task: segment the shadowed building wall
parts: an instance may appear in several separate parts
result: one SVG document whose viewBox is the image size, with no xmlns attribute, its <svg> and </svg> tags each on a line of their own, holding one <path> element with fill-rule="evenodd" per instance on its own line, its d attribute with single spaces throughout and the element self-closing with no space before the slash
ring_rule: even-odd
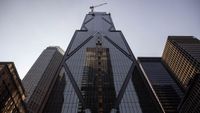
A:
<svg viewBox="0 0 200 113">
<path fill-rule="evenodd" d="M 168 113 L 176 113 L 178 112 L 177 109 L 180 102 L 183 97 L 183 93 L 179 86 L 177 84 L 173 79 L 171 76 L 172 76 L 165 67 L 162 62 L 161 58 L 151 57 L 139 57 L 138 60 L 139 65 L 141 69 L 146 82 L 150 87 L 154 97 L 155 97 L 157 101 L 159 106 L 162 108 L 163 112 Z"/>
<path fill-rule="evenodd" d="M 44 107 L 48 99 L 50 93 L 55 82 L 58 77 L 57 78 L 56 72 L 60 64 L 63 57 L 63 53 L 65 53 L 58 47 L 47 47 L 41 54 L 34 64 L 28 72 L 24 78 L 22 82 L 27 92 L 27 96 L 26 100 L 28 109 L 30 113 L 42 113 Z"/>
<path fill-rule="evenodd" d="M 149 84 L 147 80 L 144 75 L 144 74 L 139 66 L 137 67 L 139 68 L 135 68 L 133 74 L 132 80 L 136 90 L 142 110 L 143 113 L 163 113 L 163 111 L 154 93 L 153 91 L 152 93 L 152 88 Z"/>
<path fill-rule="evenodd" d="M 200 113 L 200 74 L 197 74 L 192 81 L 189 86 L 189 88 L 183 100 L 182 101 L 182 102 L 179 107 L 179 113 Z"/>
<path fill-rule="evenodd" d="M 64 101 L 64 96 L 62 96 L 62 94 L 64 90 L 66 83 L 66 77 L 63 71 L 64 71 L 63 69 L 60 73 L 60 74 L 56 80 L 52 90 L 51 91 L 51 92 L 48 98 L 47 103 L 46 103 L 42 113 L 60 113 L 61 111 L 62 105 Z"/>
</svg>

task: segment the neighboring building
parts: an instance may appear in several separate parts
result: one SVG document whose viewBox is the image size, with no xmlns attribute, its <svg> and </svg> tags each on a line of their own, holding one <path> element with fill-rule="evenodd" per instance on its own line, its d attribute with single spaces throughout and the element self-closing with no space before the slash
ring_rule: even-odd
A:
<svg viewBox="0 0 200 113">
<path fill-rule="evenodd" d="M 172 71 L 174 79 L 177 81 L 184 91 L 185 93 L 186 91 L 184 98 L 181 102 L 178 108 L 179 112 L 182 113 L 199 113 L 200 111 L 200 92 L 199 88 L 200 82 L 200 78 L 198 73 L 200 73 L 200 40 L 197 39 L 192 36 L 169 36 L 164 50 L 162 58 L 164 62 L 164 63 L 168 68 L 168 69 Z"/>
<path fill-rule="evenodd" d="M 57 79 L 57 77 L 56 73 L 59 66 L 62 60 L 64 52 L 63 52 L 61 48 L 57 47 L 47 47 L 41 54 L 37 60 L 28 72 L 24 78 L 22 82 L 24 86 L 27 93 L 27 97 L 26 100 L 28 109 L 30 113 L 42 113 L 42 112 L 47 101 L 50 93 L 54 84 Z"/>
<path fill-rule="evenodd" d="M 197 74 L 192 81 L 192 82 L 189 86 L 189 88 L 183 100 L 182 101 L 182 102 L 179 107 L 179 113 L 200 113 L 200 74 Z"/>
<path fill-rule="evenodd" d="M 193 79 L 196 74 L 200 72 L 200 41 L 192 36 L 169 36 L 162 56 L 162 59 L 169 69 L 170 70 L 172 71 L 175 76 L 174 77 L 183 89 L 186 91 L 188 87 L 188 85 L 191 79 Z"/>
<path fill-rule="evenodd" d="M 139 57 L 138 60 L 139 66 L 142 72 L 143 79 L 148 86 L 150 87 L 150 91 L 146 93 L 154 94 L 152 95 L 156 99 L 157 105 L 159 105 L 162 110 L 163 113 L 176 113 L 178 112 L 177 109 L 180 102 L 183 97 L 183 93 L 179 86 L 177 84 L 173 79 L 171 74 L 163 64 L 161 58 L 157 57 Z M 148 100 L 148 99 L 149 98 L 145 99 Z"/>
<path fill-rule="evenodd" d="M 133 83 L 135 87 L 136 93 L 138 96 L 140 105 L 142 109 L 142 113 L 163 113 L 164 111 L 162 107 L 158 101 L 157 95 L 156 97 L 155 94 L 152 89 L 152 87 L 147 80 L 143 73 L 143 72 L 139 66 L 138 64 L 138 67 L 134 69 L 133 75 L 132 78 Z"/>
<path fill-rule="evenodd" d="M 110 14 L 103 12 L 91 12 L 87 14 L 83 23 L 81 29 L 76 31 L 65 53 L 62 64 L 60 66 L 58 72 L 59 72 L 63 66 L 66 72 L 66 73 L 59 77 L 60 83 L 55 85 L 54 89 L 51 93 L 52 95 L 46 105 L 43 113 L 51 113 L 51 109 L 56 111 L 58 113 L 108 113 L 112 112 L 121 113 L 142 113 L 142 109 L 139 102 L 132 80 L 130 80 L 135 66 L 136 62 L 135 58 L 130 49 L 121 31 L 115 30 Z M 59 97 L 59 102 L 53 97 Z M 58 89 L 58 87 L 62 88 L 56 93 L 55 93 Z M 59 106 L 55 108 L 52 106 Z"/>
<path fill-rule="evenodd" d="M 23 87 L 20 79 L 14 64 L 13 62 L 0 62 L 0 113 L 26 113 L 26 107 L 24 102 L 25 96 L 25 91 Z"/>
<path fill-rule="evenodd" d="M 64 73 L 64 70 L 62 70 L 56 80 L 54 85 L 53 86 L 53 87 L 46 103 L 42 113 L 60 113 L 62 108 L 62 105 L 64 101 L 64 97 L 63 96 L 59 96 L 63 94 L 66 83 L 66 77 Z"/>
</svg>

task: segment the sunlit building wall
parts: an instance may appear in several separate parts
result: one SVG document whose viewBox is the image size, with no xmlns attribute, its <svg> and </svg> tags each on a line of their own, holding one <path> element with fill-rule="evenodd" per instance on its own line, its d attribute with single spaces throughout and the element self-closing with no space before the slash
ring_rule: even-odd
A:
<svg viewBox="0 0 200 113">
<path fill-rule="evenodd" d="M 169 36 L 167 40 L 166 44 L 162 57 L 162 59 L 164 62 L 168 67 L 174 74 L 174 77 L 183 89 L 186 90 L 188 87 L 190 81 L 196 74 L 200 72 L 200 41 L 192 36 Z"/>
<path fill-rule="evenodd" d="M 27 112 L 24 100 L 25 100 L 25 91 L 23 87 L 20 79 L 14 64 L 13 62 L 0 62 L 0 113 L 27 113 Z"/>
</svg>

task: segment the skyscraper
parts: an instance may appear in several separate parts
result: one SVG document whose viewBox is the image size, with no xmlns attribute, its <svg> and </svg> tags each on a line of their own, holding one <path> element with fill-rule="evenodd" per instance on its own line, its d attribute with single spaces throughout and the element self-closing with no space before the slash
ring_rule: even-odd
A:
<svg viewBox="0 0 200 113">
<path fill-rule="evenodd" d="M 200 72 L 200 41 L 192 36 L 169 36 L 163 53 L 162 58 L 164 62 L 170 70 L 174 73 L 174 77 L 183 89 L 185 90 L 187 89 L 191 79 L 194 78 L 195 75 Z"/>
<path fill-rule="evenodd" d="M 173 76 L 170 72 L 165 66 L 162 61 L 161 58 L 157 57 L 139 57 L 138 60 L 139 65 L 141 70 L 142 70 L 142 74 L 139 76 L 144 76 L 144 79 L 143 79 L 150 88 L 151 90 L 147 93 L 152 93 L 156 100 L 158 104 L 157 105 L 161 108 L 163 113 L 177 113 L 178 111 L 178 106 L 180 102 L 183 97 L 183 93 L 184 94 L 180 88 L 177 84 L 172 77 Z"/>
<path fill-rule="evenodd" d="M 190 102 L 191 106 L 186 109 L 183 109 L 188 102 L 193 99 L 190 95 L 195 95 L 193 89 L 197 89 L 198 82 L 195 82 L 196 85 L 189 86 L 191 82 L 195 77 L 195 74 L 199 73 L 199 46 L 199 40 L 192 37 L 184 36 L 180 37 L 176 36 L 169 37 L 163 54 L 162 58 L 138 58 L 138 63 L 136 60 L 126 40 L 121 31 L 115 29 L 110 14 L 103 12 L 90 12 L 86 16 L 80 30 L 76 30 L 68 47 L 63 56 L 63 51 L 57 47 L 48 47 L 40 56 L 25 77 L 23 83 L 28 93 L 27 104 L 30 113 L 177 113 L 179 111 L 186 113 L 196 101 Z M 187 93 L 189 98 L 185 97 L 183 101 L 181 101 L 185 92 L 190 86 L 192 92 Z"/>
<path fill-rule="evenodd" d="M 27 111 L 24 100 L 25 100 L 25 91 L 23 87 L 20 79 L 14 64 L 13 62 L 0 62 L 0 113 L 26 113 Z"/>
<path fill-rule="evenodd" d="M 56 105 L 61 110 L 56 109 L 62 113 L 107 113 L 111 112 L 122 113 L 141 113 L 142 111 L 139 102 L 132 80 L 130 80 L 134 69 L 136 64 L 136 60 L 127 43 L 121 31 L 116 30 L 112 21 L 110 14 L 103 12 L 91 12 L 87 14 L 80 30 L 75 31 L 74 35 L 65 53 L 62 63 L 59 68 L 58 73 L 64 66 L 65 72 L 64 77 L 64 82 L 60 84 L 64 89 L 62 93 L 55 94 L 50 100 L 56 95 L 60 97 L 60 101 Z M 52 106 L 54 101 L 48 101 L 43 112 L 47 113 L 50 108 L 49 106 Z M 51 95 L 54 94 L 52 89 Z"/>
<path fill-rule="evenodd" d="M 192 36 L 169 36 L 164 50 L 162 58 L 167 67 L 173 72 L 174 77 L 179 84 L 186 93 L 185 94 L 184 98 L 181 102 L 178 108 L 179 112 L 182 113 L 189 113 L 187 112 L 194 113 L 199 113 L 200 111 L 200 104 L 199 87 L 200 81 L 199 77 L 200 69 L 200 41 Z"/>
<path fill-rule="evenodd" d="M 37 60 L 31 68 L 24 78 L 22 82 L 24 86 L 27 93 L 27 97 L 26 100 L 28 109 L 30 113 L 42 113 L 44 106 L 46 103 L 48 99 L 50 91 L 52 90 L 53 85 L 55 82 L 57 78 L 56 73 L 57 69 L 59 66 L 63 57 L 64 52 L 58 47 L 47 47 L 41 54 Z"/>
</svg>

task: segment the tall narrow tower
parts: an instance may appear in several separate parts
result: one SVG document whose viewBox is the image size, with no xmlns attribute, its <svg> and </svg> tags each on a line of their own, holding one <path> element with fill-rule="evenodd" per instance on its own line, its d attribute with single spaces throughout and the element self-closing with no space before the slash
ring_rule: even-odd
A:
<svg viewBox="0 0 200 113">
<path fill-rule="evenodd" d="M 47 47 L 41 54 L 38 58 L 34 64 L 28 72 L 22 81 L 23 84 L 25 88 L 27 95 L 26 101 L 28 110 L 29 110 L 29 113 L 42 113 L 42 112 L 47 101 L 49 97 L 49 93 L 50 93 L 54 83 L 56 82 L 56 78 L 58 78 L 56 75 L 57 68 L 58 68 L 62 60 L 63 56 L 64 53 L 60 47 Z"/>
<path fill-rule="evenodd" d="M 130 80 L 134 69 L 136 61 L 134 56 L 131 51 L 121 31 L 116 30 L 112 21 L 110 14 L 103 12 L 91 12 L 87 14 L 82 25 L 81 29 L 76 31 L 65 53 L 62 63 L 57 72 L 63 68 L 65 69 L 65 83 L 64 92 L 57 95 L 62 100 L 54 105 L 61 108 L 60 112 L 65 113 L 108 113 L 112 112 L 121 113 L 141 113 L 142 111 L 140 107 L 138 98 L 133 84 L 131 80 Z M 48 101 L 43 112 L 43 113 L 50 112 L 53 107 L 49 107 L 56 101 Z M 53 89 L 51 93 L 55 95 L 54 90 Z M 52 100 L 55 98 L 53 97 L 48 100 Z"/>
</svg>

